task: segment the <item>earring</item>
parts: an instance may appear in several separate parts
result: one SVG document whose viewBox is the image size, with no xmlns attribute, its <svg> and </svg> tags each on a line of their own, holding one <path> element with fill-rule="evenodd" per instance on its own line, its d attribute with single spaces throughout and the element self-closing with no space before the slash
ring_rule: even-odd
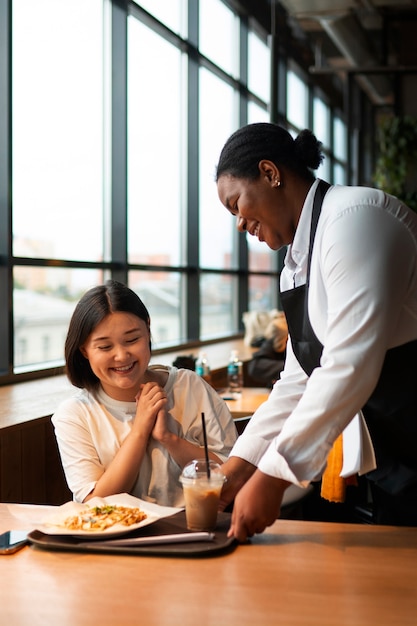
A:
<svg viewBox="0 0 417 626">
<path fill-rule="evenodd" d="M 280 187 L 281 183 L 281 181 L 277 178 L 276 180 L 275 178 L 275 182 L 274 186 L 277 188 Z"/>
</svg>

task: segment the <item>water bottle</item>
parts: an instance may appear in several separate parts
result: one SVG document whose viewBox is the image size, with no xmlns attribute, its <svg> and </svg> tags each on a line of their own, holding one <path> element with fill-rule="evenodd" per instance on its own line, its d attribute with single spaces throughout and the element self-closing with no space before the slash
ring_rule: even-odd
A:
<svg viewBox="0 0 417 626">
<path fill-rule="evenodd" d="M 207 356 L 206 352 L 201 351 L 198 356 L 196 363 L 195 368 L 196 373 L 200 376 L 210 384 L 211 384 L 211 374 L 210 367 Z"/>
<path fill-rule="evenodd" d="M 227 370 L 228 386 L 229 392 L 234 393 L 241 393 L 243 385 L 243 365 L 239 358 L 237 350 L 232 350 Z"/>
</svg>

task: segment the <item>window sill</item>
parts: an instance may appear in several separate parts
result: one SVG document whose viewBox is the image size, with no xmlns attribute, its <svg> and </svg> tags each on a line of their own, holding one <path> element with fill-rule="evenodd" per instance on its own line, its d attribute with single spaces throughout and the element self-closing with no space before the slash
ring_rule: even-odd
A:
<svg viewBox="0 0 417 626">
<path fill-rule="evenodd" d="M 51 416 L 60 402 L 74 393 L 74 389 L 64 374 L 36 380 L 7 385 L 0 387 L 0 429 L 12 428 L 25 423 Z M 251 359 L 253 349 L 245 345 L 242 338 L 205 345 L 197 348 L 181 350 L 172 352 L 163 352 L 154 354 L 150 362 L 171 365 L 177 356 L 197 355 L 200 349 L 205 351 L 211 367 L 214 387 L 219 388 L 226 384 L 226 368 L 232 350 L 237 350 L 241 359 L 244 363 Z"/>
</svg>

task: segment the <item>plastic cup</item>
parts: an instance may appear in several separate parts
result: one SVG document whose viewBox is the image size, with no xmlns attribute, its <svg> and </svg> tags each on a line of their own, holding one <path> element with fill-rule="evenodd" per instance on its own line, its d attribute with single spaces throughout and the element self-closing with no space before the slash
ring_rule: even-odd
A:
<svg viewBox="0 0 417 626">
<path fill-rule="evenodd" d="M 217 520 L 218 508 L 221 491 L 226 478 L 220 471 L 220 465 L 213 461 L 209 461 L 210 477 L 207 473 L 207 463 L 205 459 L 197 459 L 188 464 L 184 469 L 179 480 L 182 484 L 184 496 L 187 528 L 194 531 L 210 531 L 215 529 Z"/>
</svg>

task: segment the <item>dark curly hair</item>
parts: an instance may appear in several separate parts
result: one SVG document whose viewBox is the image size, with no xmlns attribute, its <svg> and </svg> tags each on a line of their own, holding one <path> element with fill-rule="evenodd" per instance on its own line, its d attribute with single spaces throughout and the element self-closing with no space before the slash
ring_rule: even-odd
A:
<svg viewBox="0 0 417 626">
<path fill-rule="evenodd" d="M 92 390 L 98 387 L 99 380 L 92 370 L 89 361 L 83 355 L 80 349 L 84 344 L 89 336 L 101 321 L 108 315 L 115 312 L 129 312 L 146 322 L 149 329 L 150 325 L 150 317 L 147 309 L 137 294 L 125 285 L 117 281 L 110 280 L 103 285 L 94 287 L 85 293 L 76 306 L 71 318 L 65 344 L 65 351 L 66 373 L 71 383 L 77 387 Z M 151 349 L 151 340 L 149 345 Z"/>
<path fill-rule="evenodd" d="M 261 160 L 268 160 L 272 162 L 278 167 L 285 167 L 306 181 L 314 181 L 315 177 L 313 171 L 318 168 L 323 160 L 322 145 L 310 130 L 305 129 L 294 139 L 288 131 L 279 125 L 268 123 L 254 123 L 243 127 L 234 132 L 226 142 L 221 152 L 216 171 L 216 183 L 222 175 L 226 175 L 253 180 L 257 179 L 260 174 L 258 165 Z"/>
</svg>

